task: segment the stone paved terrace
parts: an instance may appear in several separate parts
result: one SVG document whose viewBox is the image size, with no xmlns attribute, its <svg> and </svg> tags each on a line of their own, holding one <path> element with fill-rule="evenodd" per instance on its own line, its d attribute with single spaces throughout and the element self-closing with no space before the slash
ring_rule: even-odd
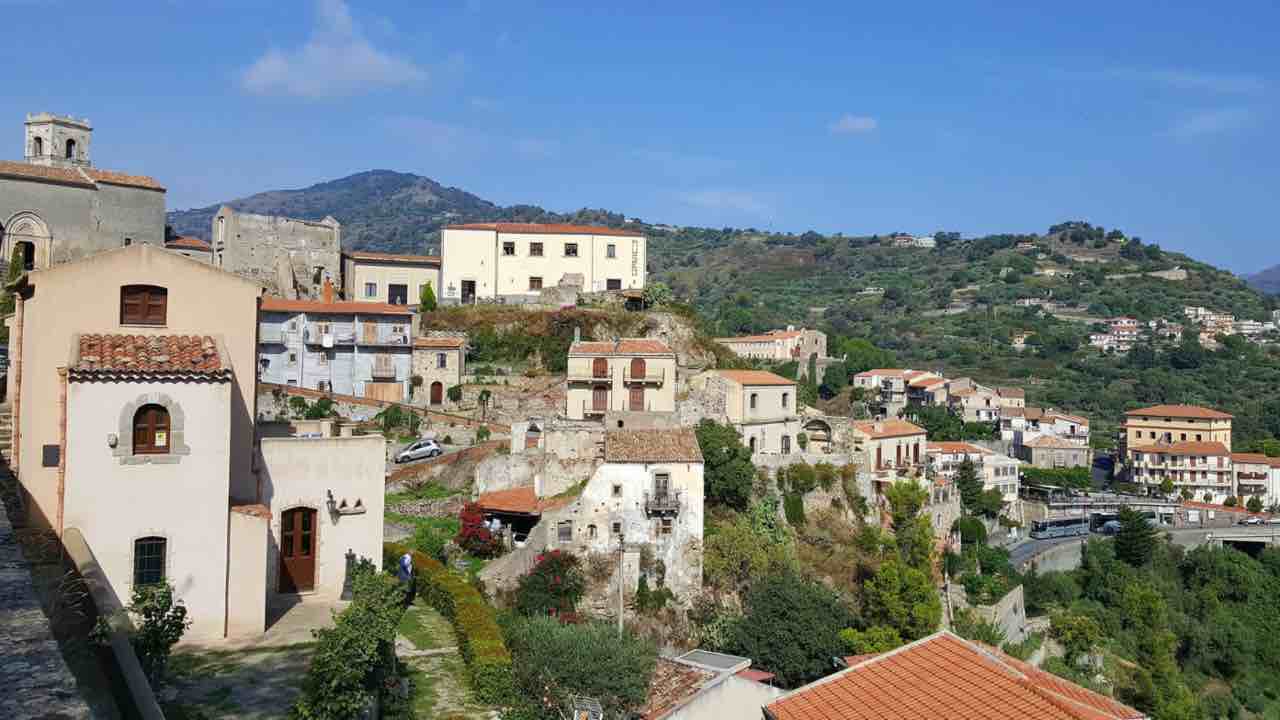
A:
<svg viewBox="0 0 1280 720">
<path fill-rule="evenodd" d="M 31 575 L 4 508 L 0 505 L 0 687 L 5 689 L 0 695 L 0 717 L 7 720 L 88 718 L 92 716 L 89 707 L 78 692 L 76 681 L 66 664 L 33 588 Z"/>
</svg>

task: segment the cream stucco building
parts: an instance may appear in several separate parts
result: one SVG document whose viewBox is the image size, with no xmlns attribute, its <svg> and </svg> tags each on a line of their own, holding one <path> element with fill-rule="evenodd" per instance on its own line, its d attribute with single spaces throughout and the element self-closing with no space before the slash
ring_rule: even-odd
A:
<svg viewBox="0 0 1280 720">
<path fill-rule="evenodd" d="M 613 413 L 672 413 L 675 409 L 676 357 L 671 348 L 661 341 L 641 338 L 612 341 L 577 341 L 570 346 L 567 362 L 566 416 L 571 419 L 600 418 Z"/>
<path fill-rule="evenodd" d="M 716 405 L 723 404 L 725 419 L 742 435 L 742 441 L 754 453 L 777 454 L 789 454 L 800 450 L 797 437 L 801 430 L 801 421 L 798 414 L 795 382 L 769 372 L 753 370 L 716 370 L 710 372 L 706 384 L 706 392 L 715 395 Z"/>
<path fill-rule="evenodd" d="M 384 448 L 380 436 L 324 441 L 290 437 L 262 439 L 254 418 L 256 360 L 254 351 L 260 286 L 208 265 L 149 245 L 134 245 L 25 275 L 14 287 L 16 310 L 10 322 L 12 363 L 9 389 L 15 421 L 14 467 L 35 522 L 56 532 L 77 529 L 97 559 L 113 591 L 125 604 L 136 585 L 168 581 L 189 610 L 191 638 L 208 639 L 262 633 L 268 597 L 279 593 L 336 596 L 342 591 L 347 555 L 381 561 Z"/>
<path fill-rule="evenodd" d="M 344 299 L 351 301 L 383 303 L 418 307 L 424 286 L 429 284 L 438 301 L 440 294 L 440 274 L 441 264 L 439 256 L 401 255 L 372 252 L 353 251 L 342 254 L 342 286 Z"/>
<path fill-rule="evenodd" d="M 472 304 L 478 301 L 537 302 L 543 289 L 566 283 L 578 284 L 585 292 L 613 290 L 644 289 L 646 282 L 646 238 L 637 232 L 613 228 L 569 225 L 514 223 L 476 223 L 448 226 L 442 232 L 442 292 L 437 293 L 442 302 L 450 304 Z"/>
<path fill-rule="evenodd" d="M 758 335 L 717 338 L 716 341 L 742 357 L 782 362 L 795 360 L 804 365 L 810 356 L 827 357 L 827 339 L 825 333 L 814 330 L 789 326 L 784 330 L 774 330 Z"/>
</svg>

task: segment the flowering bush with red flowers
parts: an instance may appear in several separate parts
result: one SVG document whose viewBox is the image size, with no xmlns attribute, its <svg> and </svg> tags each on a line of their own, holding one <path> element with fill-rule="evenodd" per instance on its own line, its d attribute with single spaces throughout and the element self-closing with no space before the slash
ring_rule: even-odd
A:
<svg viewBox="0 0 1280 720">
<path fill-rule="evenodd" d="M 502 553 L 502 543 L 500 538 L 496 537 L 484 524 L 483 512 L 477 503 L 466 503 L 461 510 L 459 518 L 461 525 L 458 533 L 455 537 L 455 543 L 465 551 L 476 557 L 487 558 L 496 557 Z"/>
<path fill-rule="evenodd" d="M 528 574 L 520 579 L 516 595 L 516 609 L 522 614 L 530 616 L 545 615 L 563 616 L 572 614 L 585 591 L 586 583 L 580 560 L 571 554 L 556 549 L 537 556 L 535 565 Z"/>
</svg>

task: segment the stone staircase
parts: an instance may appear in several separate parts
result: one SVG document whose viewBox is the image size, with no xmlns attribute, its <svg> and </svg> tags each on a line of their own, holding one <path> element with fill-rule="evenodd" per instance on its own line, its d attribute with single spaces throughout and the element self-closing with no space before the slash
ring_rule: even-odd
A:
<svg viewBox="0 0 1280 720">
<path fill-rule="evenodd" d="M 6 466 L 11 465 L 12 459 L 13 427 L 11 406 L 7 403 L 0 406 L 0 461 Z"/>
</svg>

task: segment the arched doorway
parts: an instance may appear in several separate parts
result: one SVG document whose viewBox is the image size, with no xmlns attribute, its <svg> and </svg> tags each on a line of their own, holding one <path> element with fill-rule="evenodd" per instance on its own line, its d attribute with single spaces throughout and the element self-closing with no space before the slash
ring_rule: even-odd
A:
<svg viewBox="0 0 1280 720">
<path fill-rule="evenodd" d="M 443 401 L 443 386 L 440 381 L 436 381 L 431 384 L 430 389 L 429 401 L 431 405 L 440 405 Z"/>
<path fill-rule="evenodd" d="M 305 507 L 298 507 L 283 512 L 281 516 L 280 547 L 281 562 L 279 587 L 281 592 L 299 592 L 313 590 L 315 586 L 317 510 Z"/>
<path fill-rule="evenodd" d="M 17 250 L 24 271 L 36 270 L 48 267 L 50 263 L 50 249 L 51 239 L 47 224 L 36 214 L 29 212 L 20 212 L 10 218 L 7 223 L 0 224 L 0 252 L 4 253 L 0 259 L 0 263 L 6 268 Z"/>
<path fill-rule="evenodd" d="M 65 147 L 65 159 L 72 160 L 76 159 L 76 141 L 72 139 L 67 139 Z"/>
<path fill-rule="evenodd" d="M 812 452 L 830 452 L 832 445 L 832 427 L 824 420 L 815 418 L 806 422 L 803 427 L 807 438 L 808 450 Z"/>
</svg>

